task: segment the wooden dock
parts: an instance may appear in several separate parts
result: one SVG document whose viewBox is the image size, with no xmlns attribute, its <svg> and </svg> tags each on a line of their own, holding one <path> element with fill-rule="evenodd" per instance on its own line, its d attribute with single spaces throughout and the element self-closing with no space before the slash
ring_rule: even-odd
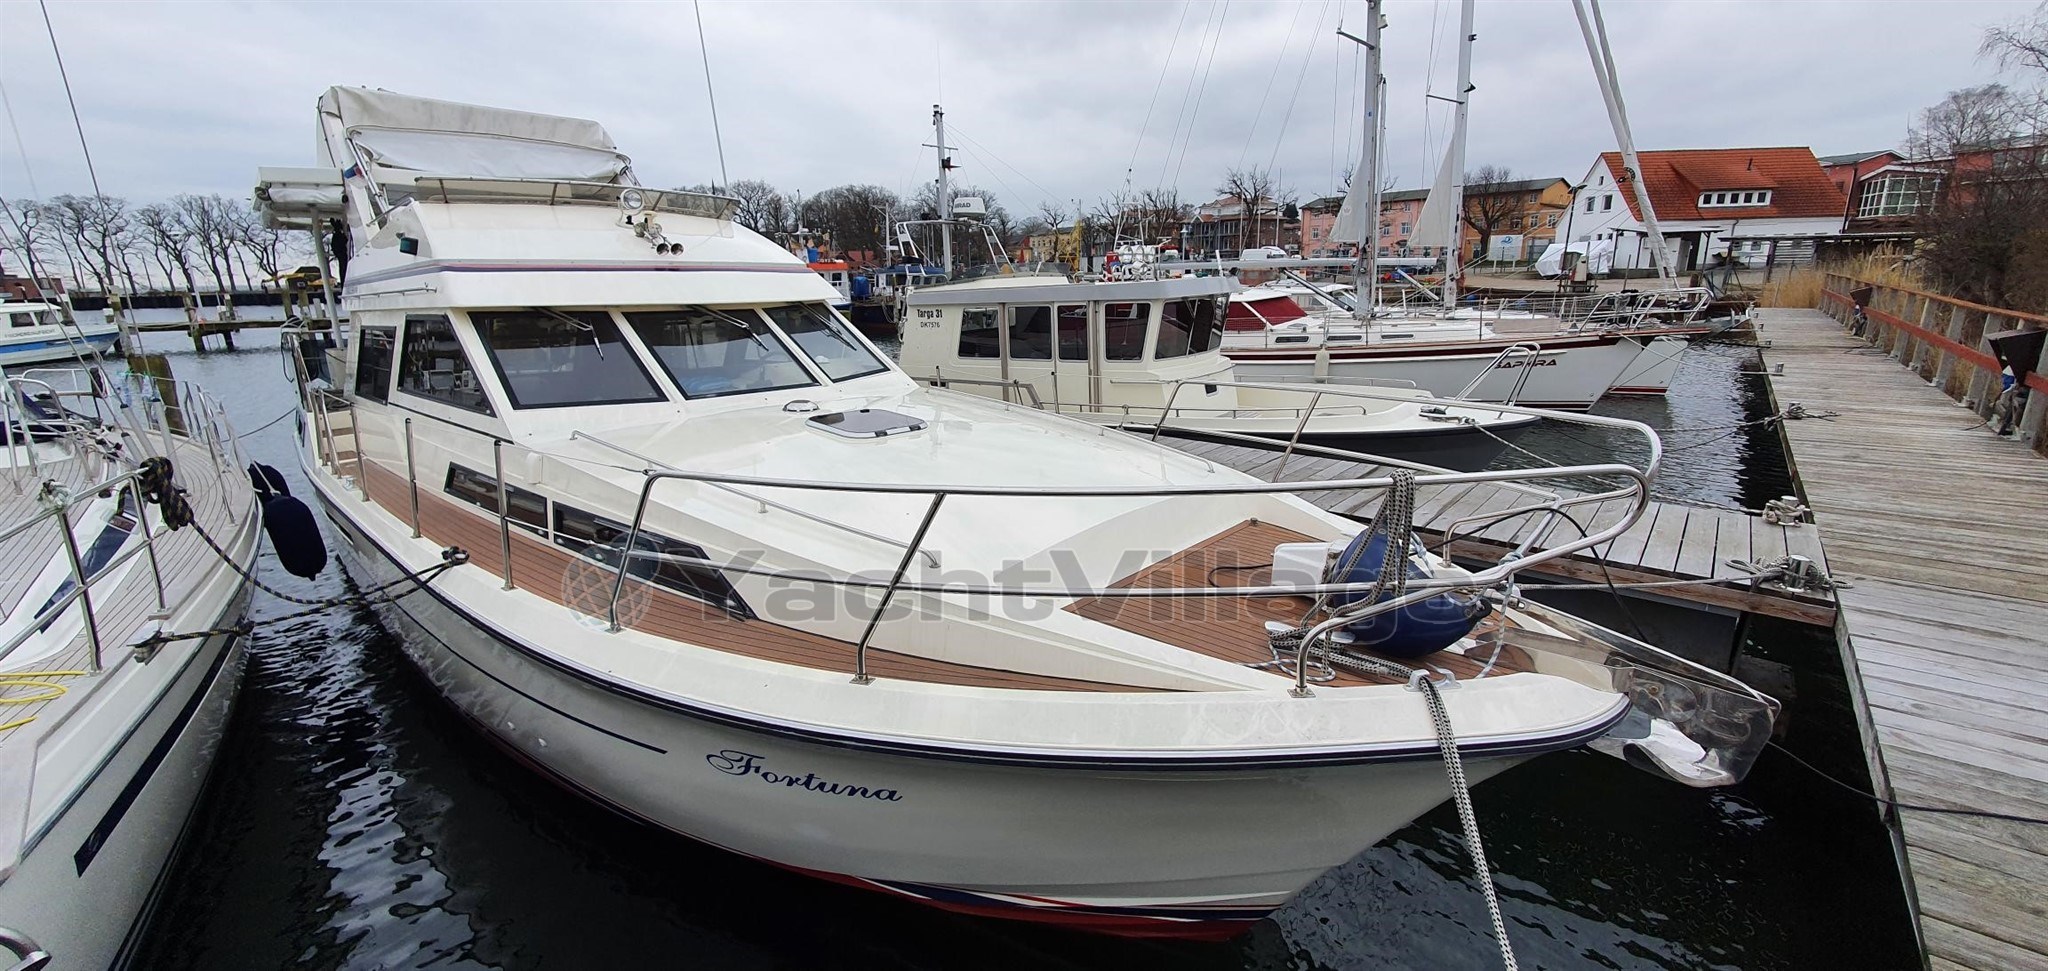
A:
<svg viewBox="0 0 2048 971">
<path fill-rule="evenodd" d="M 1943 392 L 1951 376 L 1943 366 L 1935 385 L 1817 310 L 1764 310 L 1759 325 L 1767 362 L 1785 369 L 1770 379 L 1777 402 L 1840 413 L 1834 420 L 1786 422 L 1783 427 L 1797 479 L 1815 513 L 1834 576 L 1854 583 L 1840 592 L 1840 635 L 1878 785 L 1903 803 L 2048 817 L 2048 610 L 2048 462 L 2017 441 L 1994 436 L 1975 413 Z M 1903 810 L 1901 851 L 1924 947 L 1932 969 L 2048 970 L 2048 827 Z"/>
<path fill-rule="evenodd" d="M 1825 564 L 1818 532 L 1812 525 L 1775 525 L 1745 511 L 1657 501 L 1625 534 L 1598 550 L 1598 557 L 1584 553 L 1538 565 L 1528 575 L 1557 581 L 1635 583 L 1745 575 L 1728 561 L 1771 563 L 1795 553 Z M 1531 515 L 1485 525 L 1484 518 L 1529 502 L 1528 494 L 1503 485 L 1487 483 L 1418 488 L 1415 527 L 1433 546 L 1463 520 L 1445 551 L 1463 560 L 1492 563 L 1537 531 L 1536 545 L 1557 545 L 1578 535 L 1572 524 Z M 1389 468 L 1328 457 L 1289 456 L 1267 449 L 1164 437 L 1159 440 L 1189 453 L 1271 481 L 1277 472 L 1290 481 L 1329 480 L 1385 475 Z M 1735 611 L 1754 613 L 1825 626 L 1834 624 L 1835 605 L 1831 594 L 1818 590 L 1790 591 L 1778 585 L 1701 585 L 1662 589 L 1658 594 Z M 1376 509 L 1380 496 L 1353 491 L 1306 494 L 1304 498 L 1334 512 L 1364 520 Z M 1611 499 L 1576 514 L 1589 533 L 1608 528 L 1628 514 L 1628 503 Z"/>
</svg>

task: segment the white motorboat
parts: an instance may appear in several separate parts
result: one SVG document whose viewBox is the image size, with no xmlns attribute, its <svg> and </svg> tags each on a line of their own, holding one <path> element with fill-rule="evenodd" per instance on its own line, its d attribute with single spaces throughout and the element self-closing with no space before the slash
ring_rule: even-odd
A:
<svg viewBox="0 0 2048 971">
<path fill-rule="evenodd" d="M 1442 313 L 1387 311 L 1366 319 L 1341 305 L 1305 312 L 1300 300 L 1342 299 L 1336 292 L 1324 299 L 1289 288 L 1263 286 L 1234 295 L 1222 350 L 1247 381 L 1409 381 L 1431 394 L 1569 410 L 1585 410 L 1605 394 L 1663 394 L 1677 372 L 1689 335 L 1707 332 L 1705 328 L 1630 328 L 1584 324 L 1568 328 L 1558 318 L 1536 311 L 1506 307 L 1463 307 Z"/>
<path fill-rule="evenodd" d="M 1367 453 L 1400 461 L 1469 471 L 1485 468 L 1539 417 L 1437 399 L 1406 381 L 1379 381 L 1368 395 L 1333 396 L 1313 390 L 1259 384 L 1241 375 L 1222 351 L 1227 298 L 1237 287 L 1232 278 L 1186 276 L 1076 284 L 1061 276 L 1011 274 L 920 289 L 910 295 L 899 360 L 910 376 L 936 385 L 1025 403 L 1097 423 L 1184 436 L 1317 445 Z"/>
<path fill-rule="evenodd" d="M 6 377 L 0 422 L 0 634 L 0 951 L 30 968 L 41 954 L 58 969 L 119 966 L 131 957 L 201 792 L 235 697 L 243 666 L 243 623 L 261 519 L 241 454 L 220 406 L 202 391 L 167 379 L 132 385 L 70 371 Z"/>
<path fill-rule="evenodd" d="M 119 341 L 119 328 L 113 323 L 69 323 L 64 308 L 46 301 L 7 301 L 0 302 L 0 341 L 0 367 L 19 369 L 26 365 L 65 362 L 92 357 L 92 352 L 109 353 Z"/>
<path fill-rule="evenodd" d="M 357 246 L 344 299 L 355 330 L 323 381 L 304 368 L 303 466 L 360 582 L 391 582 L 462 549 L 470 556 L 412 596 L 377 603 L 409 658 L 470 722 L 552 780 L 654 825 L 804 873 L 945 908 L 1135 935 L 1228 936 L 1447 796 L 1445 752 L 1482 780 L 1526 758 L 1621 732 L 1634 759 L 1696 784 L 1739 778 L 1766 738 L 1776 704 L 1739 683 L 1516 597 L 1504 584 L 1518 568 L 1615 536 L 1628 522 L 1484 571 L 1468 572 L 1411 547 L 1399 508 L 1423 484 L 1511 481 L 1567 472 L 1405 473 L 1353 481 L 1267 482 L 1066 415 L 919 384 L 830 310 L 833 292 L 797 259 L 731 220 L 731 199 L 636 186 L 630 163 L 596 123 L 336 87 L 320 98 L 318 167 L 262 170 L 256 197 L 273 226 L 350 219 Z M 1296 495 L 1360 488 L 1393 503 L 1369 531 Z M 1633 485 L 1586 498 L 1645 500 L 1645 471 L 1604 465 Z M 1534 516 L 1575 503 L 1528 487 Z M 1648 434 L 1631 422 L 1573 419 Z"/>
</svg>

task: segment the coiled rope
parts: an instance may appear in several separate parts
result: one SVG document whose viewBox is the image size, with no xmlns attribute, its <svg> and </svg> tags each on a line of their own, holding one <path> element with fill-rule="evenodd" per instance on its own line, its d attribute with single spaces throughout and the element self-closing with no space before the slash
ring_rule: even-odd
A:
<svg viewBox="0 0 2048 971">
<path fill-rule="evenodd" d="M 68 692 L 67 685 L 47 679 L 63 677 L 84 677 L 90 673 L 82 670 L 55 670 L 50 671 L 29 671 L 7 672 L 4 677 L 0 677 L 0 689 L 13 688 L 40 689 L 39 693 L 26 695 L 0 696 L 0 706 L 36 704 L 57 699 Z M 34 722 L 36 716 L 29 716 L 0 724 L 0 733 Z"/>
</svg>

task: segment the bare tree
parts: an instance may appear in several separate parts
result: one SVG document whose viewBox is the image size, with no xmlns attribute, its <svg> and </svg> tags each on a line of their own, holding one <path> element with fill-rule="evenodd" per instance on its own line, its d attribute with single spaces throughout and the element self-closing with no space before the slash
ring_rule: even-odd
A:
<svg viewBox="0 0 2048 971">
<path fill-rule="evenodd" d="M 66 195 L 55 197 L 43 210 L 45 216 L 53 221 L 60 237 L 66 239 L 77 259 L 72 262 L 75 273 L 82 263 L 84 270 L 90 273 L 97 288 L 104 293 L 116 288 L 122 281 L 119 260 L 128 219 L 125 202 L 117 197 Z"/>
<path fill-rule="evenodd" d="M 1511 188 L 1516 180 L 1508 167 L 1495 165 L 1485 165 L 1465 174 L 1463 222 L 1479 234 L 1479 253 L 1489 253 L 1493 237 L 1510 226 L 1511 221 L 1523 215 L 1527 207 L 1526 190 Z"/>
<path fill-rule="evenodd" d="M 1282 206 L 1292 199 L 1282 199 L 1283 194 L 1269 170 L 1254 167 L 1247 169 L 1229 169 L 1216 191 L 1221 195 L 1238 201 L 1242 212 L 1237 229 L 1238 247 L 1241 251 L 1246 245 L 1260 243 L 1259 230 L 1264 215 L 1271 213 L 1278 223 Z"/>
<path fill-rule="evenodd" d="M 224 209 L 215 203 L 218 197 L 182 194 L 173 198 L 172 203 L 178 218 L 178 226 L 210 273 L 217 293 L 227 293 L 235 288 L 234 268 L 230 256 L 231 231 Z"/>
<path fill-rule="evenodd" d="M 178 280 L 171 274 L 174 267 L 183 279 L 185 290 L 197 293 L 197 285 L 193 273 L 188 247 L 191 237 L 180 217 L 180 213 L 172 204 L 157 203 L 140 208 L 135 215 L 138 229 L 151 248 L 154 256 L 164 268 L 166 279 L 174 288 Z"/>
<path fill-rule="evenodd" d="M 50 262 L 47 250 L 55 236 L 54 226 L 45 219 L 43 204 L 36 200 L 17 200 L 9 202 L 0 202 L 0 210 L 4 210 L 11 235 L 19 242 L 21 253 L 28 265 L 29 275 L 33 278 L 54 276 L 58 268 Z"/>
<path fill-rule="evenodd" d="M 2048 2 L 2043 2 L 2030 14 L 2009 24 L 1989 29 L 1980 48 L 1980 54 L 1994 59 L 2001 67 L 2029 69 L 2048 76 Z"/>
<path fill-rule="evenodd" d="M 1918 230 L 1925 244 L 1918 251 L 1929 280 L 1953 297 L 1989 304 L 2028 309 L 2048 305 L 2048 189 L 2048 131 L 2035 100 L 2015 94 L 2000 84 L 1959 90 L 1921 113 L 1908 136 L 1912 152 L 1947 169 L 1932 207 L 1918 217 Z"/>
<path fill-rule="evenodd" d="M 2028 101 L 2001 83 L 1991 83 L 1951 92 L 1943 101 L 1922 111 L 1908 130 L 1905 146 L 1909 154 L 1924 158 L 1952 157 L 1957 151 L 1990 145 L 2028 127 Z"/>
<path fill-rule="evenodd" d="M 888 241 L 885 213 L 895 212 L 902 205 L 895 195 L 887 189 L 873 185 L 842 185 L 825 190 L 804 200 L 795 217 L 800 226 L 825 234 L 842 253 L 858 251 L 881 254 Z"/>
<path fill-rule="evenodd" d="M 738 223 L 757 232 L 770 233 L 779 231 L 787 216 L 787 203 L 780 191 L 765 181 L 749 179 L 734 181 L 724 192 L 739 201 L 734 217 Z"/>
</svg>

